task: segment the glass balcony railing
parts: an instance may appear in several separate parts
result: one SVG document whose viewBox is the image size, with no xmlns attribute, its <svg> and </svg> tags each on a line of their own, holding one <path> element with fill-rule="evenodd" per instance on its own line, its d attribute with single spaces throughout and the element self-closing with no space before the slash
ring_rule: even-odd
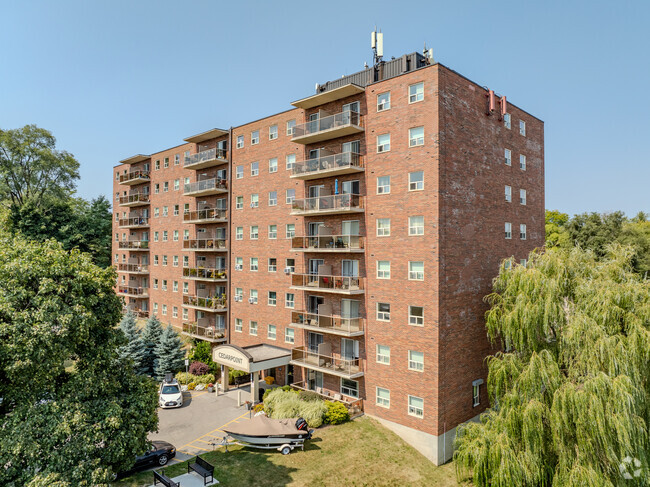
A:
<svg viewBox="0 0 650 487">
<path fill-rule="evenodd" d="M 363 157 L 359 154 L 351 152 L 336 154 L 294 163 L 291 176 L 295 178 L 312 179 L 312 178 L 325 177 L 330 174 L 333 175 L 344 174 L 354 172 L 359 172 L 364 170 Z"/>
<path fill-rule="evenodd" d="M 120 219 L 118 223 L 120 227 L 126 227 L 124 228 L 133 227 L 144 227 L 149 226 L 149 219 L 145 217 L 133 217 L 127 218 Z"/>
<path fill-rule="evenodd" d="M 148 288 L 143 287 L 118 286 L 118 293 L 130 296 L 143 297 L 148 297 Z"/>
<path fill-rule="evenodd" d="M 183 304 L 189 306 L 212 310 L 225 310 L 227 305 L 227 300 L 225 296 L 217 297 L 204 297 L 192 295 L 183 295 Z"/>
<path fill-rule="evenodd" d="M 360 317 L 344 317 L 333 315 L 324 315 L 316 313 L 312 313 L 305 311 L 292 311 L 292 323 L 297 326 L 308 328 L 317 329 L 324 332 L 332 331 L 338 334 L 351 336 L 356 335 L 360 335 L 364 333 L 364 328 L 365 320 Z"/>
<path fill-rule="evenodd" d="M 363 375 L 362 362 L 360 358 L 348 358 L 337 355 L 322 355 L 310 350 L 306 347 L 297 347 L 292 349 L 292 354 L 291 363 L 297 365 L 349 378 L 358 377 Z"/>
<path fill-rule="evenodd" d="M 355 194 L 340 194 L 336 195 L 323 196 L 293 200 L 291 214 L 295 215 L 310 214 L 330 214 L 352 212 L 359 212 L 364 211 L 364 200 L 362 196 Z"/>
<path fill-rule="evenodd" d="M 333 251 L 347 252 L 354 251 L 362 251 L 364 247 L 364 237 L 359 235 L 320 235 L 318 236 L 296 236 L 292 238 L 292 250 Z"/>
<path fill-rule="evenodd" d="M 227 210 L 221 209 L 215 208 L 217 209 L 205 209 L 193 211 L 188 211 L 184 213 L 183 218 L 184 222 L 199 222 L 222 221 L 226 221 L 227 217 Z"/>
<path fill-rule="evenodd" d="M 183 248 L 187 250 L 194 251 L 226 251 L 226 239 L 192 239 L 190 240 L 183 240 Z"/>
<path fill-rule="evenodd" d="M 182 325 L 182 333 L 193 337 L 210 341 L 224 341 L 226 338 L 226 329 L 225 327 L 212 324 L 203 325 L 196 322 L 184 322 Z"/>
<path fill-rule="evenodd" d="M 118 271 L 122 272 L 133 273 L 149 273 L 149 265 L 137 264 L 120 263 L 118 266 Z"/>
<path fill-rule="evenodd" d="M 150 196 L 149 193 L 133 193 L 135 194 L 130 194 L 126 196 L 121 196 L 119 199 L 119 205 L 124 206 L 136 206 L 145 204 L 149 204 L 150 200 Z"/>
<path fill-rule="evenodd" d="M 149 250 L 149 240 L 134 240 L 132 241 L 123 241 L 119 242 L 118 249 L 142 250 Z"/>
<path fill-rule="evenodd" d="M 194 268 L 183 268 L 183 276 L 190 279 L 199 280 L 227 280 L 228 278 L 227 270 L 224 268 L 211 268 L 198 267 Z"/>
<path fill-rule="evenodd" d="M 137 171 L 133 171 L 126 174 L 121 174 L 119 180 L 120 184 L 139 184 L 145 182 L 150 182 L 150 173 L 146 171 L 138 170 Z"/>
<path fill-rule="evenodd" d="M 209 167 L 215 163 L 220 162 L 227 162 L 227 150 L 214 148 L 213 149 L 205 150 L 184 158 L 184 168 L 190 168 L 194 167 L 199 168 Z"/>
<path fill-rule="evenodd" d="M 295 126 L 292 141 L 299 142 L 310 143 L 351 134 L 362 131 L 362 121 L 361 116 L 358 112 L 348 111 L 343 112 L 313 120 Z"/>
<path fill-rule="evenodd" d="M 214 179 L 209 179 L 187 184 L 184 185 L 184 195 L 198 194 L 203 195 L 220 193 L 221 192 L 227 192 L 227 182 L 225 179 L 213 178 Z"/>
<path fill-rule="evenodd" d="M 292 287 L 297 288 L 303 288 L 307 290 L 342 293 L 349 294 L 365 292 L 365 278 L 356 277 L 307 274 L 295 274 L 291 274 L 292 280 Z"/>
</svg>

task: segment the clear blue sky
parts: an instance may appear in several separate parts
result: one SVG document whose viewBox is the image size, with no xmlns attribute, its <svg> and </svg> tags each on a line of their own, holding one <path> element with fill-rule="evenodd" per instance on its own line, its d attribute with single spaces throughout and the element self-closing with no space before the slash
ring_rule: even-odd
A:
<svg viewBox="0 0 650 487">
<path fill-rule="evenodd" d="M 81 163 L 80 196 L 111 195 L 111 169 L 119 160 L 137 153 L 149 153 L 182 143 L 182 138 L 215 127 L 227 128 L 290 108 L 290 101 L 312 94 L 315 84 L 360 70 L 371 57 L 368 38 L 376 23 L 384 33 L 385 57 L 422 50 L 424 40 L 434 51 L 435 60 L 506 96 L 509 100 L 545 121 L 546 177 L 546 207 L 571 212 L 624 210 L 630 216 L 640 210 L 650 211 L 650 169 L 648 149 L 650 138 L 650 2 L 602 1 L 366 1 L 148 1 L 141 0 L 71 1 L 0 1 L 0 128 L 7 129 L 34 123 L 55 133 L 59 147 L 73 153 Z"/>
</svg>

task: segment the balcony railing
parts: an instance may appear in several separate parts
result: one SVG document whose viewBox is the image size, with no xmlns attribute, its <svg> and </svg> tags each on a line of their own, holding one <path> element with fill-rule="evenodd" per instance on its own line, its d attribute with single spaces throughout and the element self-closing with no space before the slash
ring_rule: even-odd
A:
<svg viewBox="0 0 650 487">
<path fill-rule="evenodd" d="M 149 312 L 148 310 L 144 310 L 137 308 L 131 306 L 133 305 L 131 305 L 123 307 L 123 312 L 125 313 L 129 311 L 130 311 L 135 314 L 138 318 L 148 318 L 149 316 Z"/>
<path fill-rule="evenodd" d="M 306 123 L 295 126 L 292 141 L 294 142 L 308 144 L 361 132 L 363 132 L 361 115 L 358 112 L 346 111 L 340 113 L 310 121 Z"/>
<path fill-rule="evenodd" d="M 365 320 L 360 317 L 355 317 L 351 318 L 338 316 L 334 315 L 330 316 L 302 311 L 292 311 L 292 323 L 299 327 L 316 331 L 329 332 L 339 335 L 348 336 L 356 336 L 363 335 Z"/>
<path fill-rule="evenodd" d="M 139 287 L 119 286 L 118 289 L 118 293 L 129 296 L 146 298 L 148 295 L 148 288 L 143 287 Z"/>
<path fill-rule="evenodd" d="M 140 273 L 144 274 L 149 273 L 149 266 L 147 265 L 137 264 L 121 263 L 117 265 L 120 272 L 135 273 Z"/>
<path fill-rule="evenodd" d="M 358 358 L 348 358 L 337 355 L 322 355 L 312 351 L 303 346 L 292 349 L 292 353 L 291 364 L 301 366 L 331 374 L 346 378 L 355 378 L 363 375 L 362 361 Z"/>
<path fill-rule="evenodd" d="M 125 184 L 129 185 L 134 184 L 139 184 L 150 181 L 150 173 L 146 171 L 138 170 L 137 171 L 133 171 L 126 174 L 121 174 L 119 180 L 120 184 Z"/>
<path fill-rule="evenodd" d="M 119 242 L 118 249 L 142 250 L 149 250 L 149 240 L 135 240 L 133 241 L 123 241 Z"/>
<path fill-rule="evenodd" d="M 200 267 L 196 268 L 183 268 L 183 276 L 188 279 L 199 280 L 206 280 L 213 281 L 226 280 L 228 279 L 227 270 L 218 268 L 207 268 Z"/>
<path fill-rule="evenodd" d="M 210 341 L 224 341 L 226 338 L 226 327 L 209 326 L 211 325 L 205 326 L 200 325 L 195 322 L 184 322 L 182 325 L 182 333 L 194 337 Z"/>
<path fill-rule="evenodd" d="M 310 389 L 306 381 L 301 381 L 299 382 L 290 384 L 294 389 L 309 391 L 317 393 L 321 397 L 326 400 L 340 402 L 346 405 L 352 418 L 360 414 L 363 410 L 363 399 L 356 399 L 342 395 L 344 394 L 335 392 L 322 388 Z M 320 389 L 320 392 L 317 390 Z"/>
<path fill-rule="evenodd" d="M 364 170 L 364 164 L 363 157 L 359 154 L 351 152 L 336 154 L 294 163 L 291 176 L 292 178 L 305 179 L 313 179 L 330 176 L 337 175 L 360 172 Z"/>
<path fill-rule="evenodd" d="M 189 295 L 183 295 L 183 305 L 190 306 L 208 310 L 219 311 L 226 311 L 227 301 L 226 297 L 204 297 Z"/>
<path fill-rule="evenodd" d="M 212 149 L 202 151 L 190 156 L 186 156 L 184 160 L 184 167 L 190 169 L 201 169 L 214 166 L 215 165 L 227 162 L 227 151 L 223 149 L 212 148 Z"/>
<path fill-rule="evenodd" d="M 364 211 L 364 201 L 362 196 L 354 194 L 341 194 L 337 195 L 333 195 L 299 199 L 295 199 L 292 203 L 291 215 L 322 214 L 351 213 Z"/>
<path fill-rule="evenodd" d="M 338 252 L 363 252 L 364 246 L 364 237 L 357 235 L 321 235 L 317 236 L 296 236 L 292 238 L 292 251 Z"/>
<path fill-rule="evenodd" d="M 205 209 L 193 211 L 188 211 L 184 213 L 183 217 L 184 223 L 204 223 L 226 221 L 227 219 L 227 209 Z"/>
<path fill-rule="evenodd" d="M 365 278 L 355 277 L 306 274 L 294 274 L 291 275 L 292 279 L 292 287 L 295 288 L 306 290 L 340 293 L 341 294 L 360 294 L 365 292 Z"/>
<path fill-rule="evenodd" d="M 211 179 L 203 180 L 187 184 L 184 185 L 184 195 L 194 195 L 198 196 L 222 193 L 228 192 L 227 186 L 227 182 L 225 179 L 213 178 Z"/>
<path fill-rule="evenodd" d="M 183 240 L 183 249 L 191 251 L 226 251 L 226 239 L 193 239 L 189 240 Z"/>
<path fill-rule="evenodd" d="M 132 217 L 130 218 L 126 218 L 120 219 L 118 223 L 120 227 L 128 228 L 137 227 L 149 227 L 149 219 L 145 217 Z"/>
<path fill-rule="evenodd" d="M 121 196 L 119 199 L 119 206 L 137 206 L 148 205 L 150 202 L 150 197 L 149 193 L 136 193 L 125 196 Z"/>
</svg>

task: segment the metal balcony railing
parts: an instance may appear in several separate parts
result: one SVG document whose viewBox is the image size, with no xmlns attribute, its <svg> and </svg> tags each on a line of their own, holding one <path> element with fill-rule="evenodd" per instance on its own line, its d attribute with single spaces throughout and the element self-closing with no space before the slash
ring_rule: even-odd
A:
<svg viewBox="0 0 650 487">
<path fill-rule="evenodd" d="M 122 272 L 145 273 L 149 272 L 149 265 L 138 264 L 120 263 L 118 266 L 118 270 Z"/>
<path fill-rule="evenodd" d="M 149 316 L 149 311 L 136 308 L 131 305 L 123 307 L 123 312 L 125 313 L 129 311 L 130 311 L 135 314 L 138 318 L 148 318 Z"/>
<path fill-rule="evenodd" d="M 184 185 L 184 194 L 186 195 L 194 193 L 198 193 L 210 191 L 214 190 L 216 191 L 218 190 L 227 191 L 227 182 L 225 179 L 214 178 L 187 184 Z"/>
<path fill-rule="evenodd" d="M 363 211 L 364 205 L 364 201 L 362 196 L 355 194 L 340 194 L 336 195 L 323 196 L 293 200 L 291 213 L 295 215 L 313 213 L 325 213 L 352 212 Z"/>
<path fill-rule="evenodd" d="M 149 193 L 134 193 L 126 196 L 121 196 L 119 199 L 119 204 L 124 205 L 132 203 L 150 203 L 150 197 Z"/>
<path fill-rule="evenodd" d="M 123 241 L 119 242 L 118 249 L 134 249 L 149 250 L 149 240 L 135 240 L 133 241 Z"/>
<path fill-rule="evenodd" d="M 188 211 L 184 213 L 183 218 L 184 222 L 197 221 L 211 221 L 226 220 L 227 216 L 227 210 L 223 209 L 201 209 L 203 210 Z"/>
<path fill-rule="evenodd" d="M 364 237 L 359 235 L 321 235 L 317 236 L 296 236 L 292 238 L 292 250 L 312 250 L 339 251 L 343 252 L 353 250 L 363 250 L 364 246 Z"/>
<path fill-rule="evenodd" d="M 365 319 L 360 317 L 343 317 L 335 315 L 330 316 L 298 310 L 292 312 L 292 323 L 296 325 L 315 328 L 325 331 L 331 330 L 347 334 L 362 334 L 364 331 Z"/>
<path fill-rule="evenodd" d="M 363 158 L 360 154 L 351 152 L 340 153 L 294 163 L 291 175 L 295 177 L 300 176 L 312 175 L 348 169 L 362 170 L 364 166 Z"/>
<path fill-rule="evenodd" d="M 226 328 L 213 325 L 204 326 L 200 325 L 196 322 L 184 322 L 182 325 L 182 333 L 211 341 L 214 340 L 220 340 L 225 339 L 226 333 Z"/>
<path fill-rule="evenodd" d="M 226 251 L 226 239 L 192 239 L 190 240 L 183 240 L 183 248 L 189 250 L 221 251 Z"/>
<path fill-rule="evenodd" d="M 291 362 L 298 365 L 331 373 L 336 375 L 348 377 L 357 377 L 363 375 L 362 362 L 361 358 L 349 358 L 338 355 L 322 355 L 312 351 L 305 346 L 293 348 Z"/>
<path fill-rule="evenodd" d="M 189 278 L 199 280 L 203 279 L 208 280 L 227 280 L 228 277 L 226 268 L 208 268 L 199 267 L 195 268 L 183 268 L 183 276 Z"/>
<path fill-rule="evenodd" d="M 195 165 L 210 161 L 217 160 L 226 160 L 227 156 L 227 151 L 223 149 L 212 148 L 212 149 L 205 150 L 197 153 L 190 156 L 186 156 L 184 160 L 184 167 Z"/>
<path fill-rule="evenodd" d="M 192 295 L 183 295 L 183 304 L 189 306 L 204 308 L 214 310 L 225 310 L 227 305 L 227 300 L 225 296 L 217 297 L 204 297 Z"/>
<path fill-rule="evenodd" d="M 308 274 L 295 274 L 291 274 L 293 287 L 310 288 L 308 289 L 348 293 L 353 292 L 363 292 L 365 288 L 365 278 L 357 277 Z"/>
<path fill-rule="evenodd" d="M 140 287 L 118 286 L 118 293 L 127 295 L 131 296 L 148 297 L 148 288 L 144 287 Z"/>
<path fill-rule="evenodd" d="M 139 181 L 146 182 L 150 181 L 150 173 L 146 171 L 138 170 L 127 173 L 120 175 L 119 182 L 123 184 L 135 181 Z"/>
<path fill-rule="evenodd" d="M 294 127 L 293 138 L 295 139 L 300 137 L 334 129 L 350 125 L 361 126 L 361 116 L 358 112 L 348 111 L 347 111 L 310 121 L 303 124 L 297 125 Z"/>
<path fill-rule="evenodd" d="M 149 219 L 145 217 L 133 217 L 129 218 L 124 218 L 120 219 L 118 223 L 120 227 L 132 227 L 145 226 L 149 226 Z"/>
</svg>

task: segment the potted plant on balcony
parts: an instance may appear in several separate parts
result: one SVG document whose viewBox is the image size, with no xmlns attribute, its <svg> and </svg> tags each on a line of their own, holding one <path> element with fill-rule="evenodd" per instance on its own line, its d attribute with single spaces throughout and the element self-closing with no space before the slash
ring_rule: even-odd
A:
<svg viewBox="0 0 650 487">
<path fill-rule="evenodd" d="M 214 240 L 207 240 L 206 243 L 206 247 L 209 248 L 213 248 L 214 246 Z"/>
</svg>

